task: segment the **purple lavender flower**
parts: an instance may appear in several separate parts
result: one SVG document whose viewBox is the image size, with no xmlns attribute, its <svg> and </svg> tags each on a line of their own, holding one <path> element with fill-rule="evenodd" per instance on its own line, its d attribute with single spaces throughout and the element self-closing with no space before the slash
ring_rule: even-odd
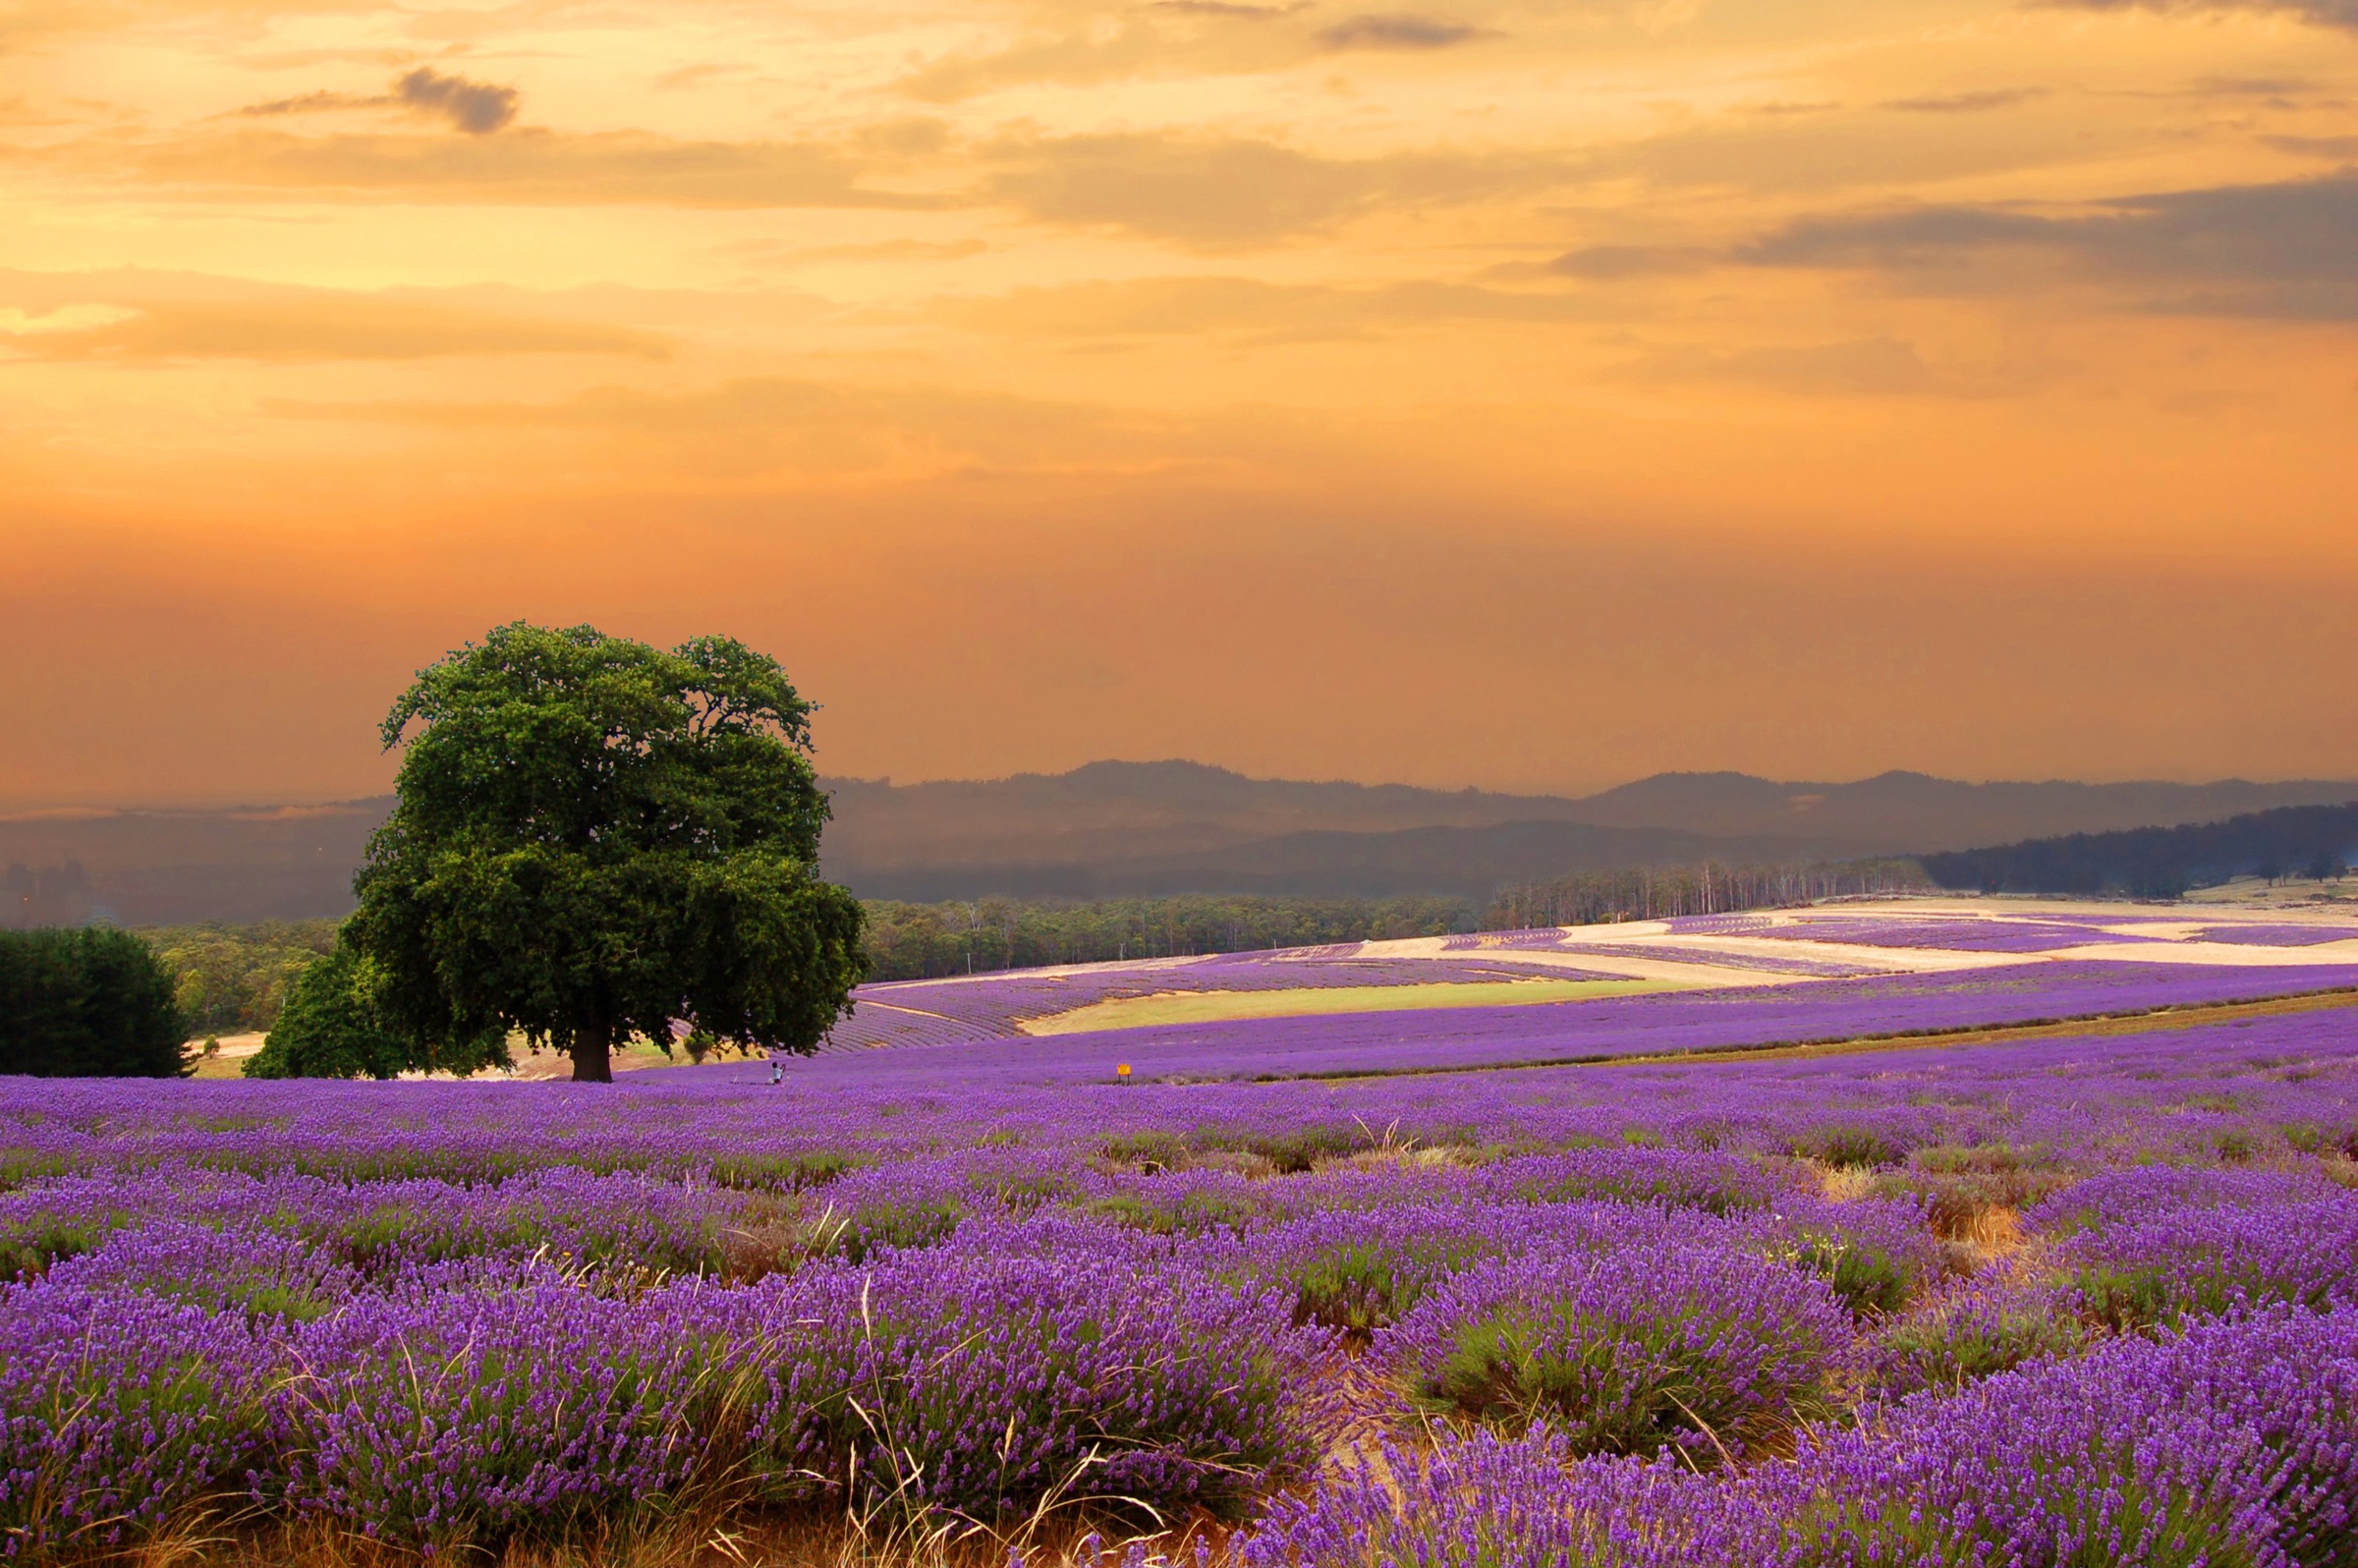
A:
<svg viewBox="0 0 2358 1568">
<path fill-rule="evenodd" d="M 278 1500 L 300 1511 L 325 1514 L 371 1538 L 431 1547 L 498 1542 L 523 1532 L 556 1534 L 584 1520 L 647 1501 L 682 1484 L 699 1465 L 726 1457 L 729 1445 L 710 1426 L 725 1392 L 740 1329 L 731 1293 L 673 1286 L 628 1301 L 599 1297 L 558 1281 L 500 1291 L 437 1291 L 362 1298 L 296 1332 L 290 1354 L 296 1372 L 278 1396 L 289 1466 Z"/>
<path fill-rule="evenodd" d="M 280 1355 L 276 1335 L 245 1318 L 138 1293 L 106 1294 L 76 1284 L 44 1282 L 0 1288 L 0 1556 L 16 1557 L 68 1546 L 112 1547 L 135 1541 L 161 1523 L 241 1489 L 243 1478 L 269 1451 L 264 1396 Z"/>
<path fill-rule="evenodd" d="M 1849 1316 L 1823 1283 L 1788 1267 L 1736 1251 L 1676 1244 L 1583 1256 L 1526 1255 L 1476 1267 L 1440 1285 L 1395 1326 L 1377 1333 L 1371 1354 L 1400 1369 L 1416 1395 L 1437 1408 L 1522 1430 L 1543 1420 L 1563 1431 L 1578 1451 L 1649 1455 L 1673 1444 L 1698 1463 L 1738 1456 L 1797 1424 L 1829 1415 L 1833 1376 L 1847 1361 L 1852 1337 Z"/>
</svg>

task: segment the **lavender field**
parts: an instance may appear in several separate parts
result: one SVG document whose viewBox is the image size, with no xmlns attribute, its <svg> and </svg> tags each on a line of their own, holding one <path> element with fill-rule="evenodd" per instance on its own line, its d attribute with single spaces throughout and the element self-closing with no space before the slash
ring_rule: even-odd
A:
<svg viewBox="0 0 2358 1568">
<path fill-rule="evenodd" d="M 633 1074 L 620 1084 L 0 1081 L 0 1552 L 15 1561 L 1085 1562 L 1259 1568 L 2173 1564 L 2342 1568 L 2358 1562 L 2358 1026 L 2350 966 L 2001 960 L 1982 967 L 1533 1006 L 1305 1019 L 849 1052 L 790 1064 L 779 1087 L 755 1063 Z M 2094 1016 L 1992 1042 L 1905 1033 Z M 1878 1048 L 1760 1057 L 1738 1047 L 1872 1036 Z M 1595 1065 L 1496 1070 L 1556 1053 Z"/>
<path fill-rule="evenodd" d="M 1217 1024 L 1216 1009 L 1156 1009 L 1156 1001 L 1233 999 L 1235 1017 L 1260 1022 L 1255 998 L 1278 993 L 1319 1005 L 1286 1009 L 1331 1015 L 1547 1003 L 1561 996 L 1539 981 L 1709 990 L 1916 975 L 1949 975 L 2041 962 L 2074 967 L 2136 964 L 2256 972 L 2254 995 L 2314 982 L 2268 970 L 2358 965 L 2358 925 L 2337 915 L 2292 922 L 2248 914 L 2193 918 L 2126 905 L 2083 904 L 2047 908 L 1995 901 L 1907 900 L 1854 903 L 1835 909 L 1696 917 L 1584 927 L 1554 927 L 1018 971 L 862 986 L 854 1015 L 836 1028 L 824 1048 L 835 1051 L 952 1045 L 1148 1025 L 1159 1011 L 1187 1011 Z"/>
</svg>

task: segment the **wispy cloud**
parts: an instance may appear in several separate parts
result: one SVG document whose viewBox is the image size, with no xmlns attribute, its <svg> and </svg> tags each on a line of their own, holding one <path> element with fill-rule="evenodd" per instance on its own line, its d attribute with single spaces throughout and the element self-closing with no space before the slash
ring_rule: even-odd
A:
<svg viewBox="0 0 2358 1568">
<path fill-rule="evenodd" d="M 1393 13 L 1356 15 L 1320 29 L 1315 34 L 1319 44 L 1332 51 L 1365 50 L 1427 51 L 1446 48 L 1484 36 L 1484 29 L 1472 26 L 1413 14 Z"/>
<path fill-rule="evenodd" d="M 444 120 L 458 130 L 471 136 L 488 136 L 514 123 L 522 98 L 517 88 L 443 74 L 421 66 L 398 77 L 387 93 L 361 95 L 322 90 L 256 103 L 237 112 L 248 117 L 268 117 L 380 108 L 401 109 Z"/>
<path fill-rule="evenodd" d="M 1564 292 L 1512 291 L 1430 280 L 1373 286 L 1280 285 L 1241 276 L 1193 276 L 1093 282 L 1019 290 L 997 297 L 941 299 L 927 308 L 931 318 L 970 330 L 1048 338 L 1155 338 L 1219 334 L 1265 342 L 1325 340 L 1368 336 L 1382 329 L 1446 322 L 1500 320 L 1526 322 L 1594 321 L 1603 313 L 1600 307 Z"/>
<path fill-rule="evenodd" d="M 815 207 L 926 208 L 950 204 L 946 196 L 872 189 L 862 180 L 878 159 L 831 141 L 686 140 L 640 132 L 571 133 L 527 126 L 492 135 L 455 137 L 360 133 L 301 136 L 257 129 L 232 133 L 199 133 L 129 143 L 117 138 L 96 138 L 40 148 L 0 148 L 0 165 L 66 167 L 94 182 L 138 181 L 154 193 L 206 200 L 230 193 L 302 195 L 306 200 L 399 199 L 456 204 L 575 205 L 637 204 L 722 209 Z"/>
<path fill-rule="evenodd" d="M 1718 252 L 1707 248 L 1689 247 L 1607 245 L 1583 248 L 1561 253 L 1545 264 L 1545 270 L 1563 276 L 1599 281 L 1693 273 L 1718 263 L 1722 259 Z"/>
<path fill-rule="evenodd" d="M 24 303 L 0 308 L 0 357 L 48 361 L 92 361 L 131 364 L 232 360 L 287 364 L 354 361 L 395 362 L 470 356 L 581 355 L 664 360 L 673 352 L 668 337 L 605 322 L 558 319 L 372 294 L 126 271 L 95 274 L 0 273 L 0 298 Z"/>
<path fill-rule="evenodd" d="M 2196 15 L 2242 11 L 2287 16 L 2316 26 L 2358 29 L 2358 0 L 2048 0 L 2049 4 L 2071 9 L 2117 12 L 2133 10 L 2174 15 Z"/>
<path fill-rule="evenodd" d="M 1902 397 L 1965 394 L 1969 386 L 1933 370 L 1912 344 L 1885 336 L 1825 343 L 1759 347 L 1729 351 L 1691 347 L 1661 350 L 1626 364 L 1615 372 L 1617 378 L 1641 381 L 1719 381 L 1813 396 Z"/>
<path fill-rule="evenodd" d="M 2048 95 L 2049 89 L 2042 87 L 2019 87 L 1976 90 L 1943 95 L 1915 96 L 1886 100 L 1881 107 L 1902 112 L 1939 114 L 1973 114 L 2010 107 L 2037 100 Z"/>
<path fill-rule="evenodd" d="M 2069 213 L 1981 206 L 1937 206 L 1798 219 L 1737 252 L 1741 259 L 1763 265 L 1877 268 L 1909 271 L 1986 267 L 1988 255 L 2006 252 L 2066 267 L 2076 274 L 2145 284 L 2163 279 L 2203 291 L 2174 298 L 2178 308 L 2219 313 L 2358 316 L 2358 174 L 2339 173 L 2322 178 L 2122 196 Z"/>
<path fill-rule="evenodd" d="M 989 194 L 1044 222 L 1114 228 L 1206 250 L 1245 248 L 1325 230 L 1386 204 L 1458 204 L 1545 187 L 1566 178 L 1566 166 L 1551 157 L 1514 152 L 1409 152 L 1363 159 L 1334 159 L 1255 139 L 1116 134 L 1003 143 L 995 152 L 1003 166 L 989 181 Z"/>
</svg>

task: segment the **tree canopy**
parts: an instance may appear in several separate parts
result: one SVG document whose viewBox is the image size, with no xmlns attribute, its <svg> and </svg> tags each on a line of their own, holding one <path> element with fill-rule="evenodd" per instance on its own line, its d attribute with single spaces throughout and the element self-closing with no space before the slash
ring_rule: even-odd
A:
<svg viewBox="0 0 2358 1568">
<path fill-rule="evenodd" d="M 0 1073 L 60 1077 L 102 1076 L 181 1077 L 194 1069 L 183 1057 L 184 1020 L 175 999 L 173 979 L 148 943 L 134 933 L 110 927 L 0 931 Z"/>
<path fill-rule="evenodd" d="M 407 1035 L 388 1020 L 379 1002 L 381 980 L 373 962 L 350 946 L 340 944 L 297 973 L 287 985 L 284 1003 L 258 1053 L 249 1059 L 243 1071 L 247 1078 L 393 1078 L 406 1069 L 444 1069 L 464 1074 L 485 1066 L 507 1066 L 510 1060 L 504 1032 L 492 1028 L 477 1036 L 427 1041 Z"/>
<path fill-rule="evenodd" d="M 499 628 L 421 672 L 383 722 L 385 748 L 406 747 L 392 814 L 370 842 L 347 940 L 374 966 L 377 1002 L 392 1027 L 418 1040 L 455 1040 L 509 1028 L 571 1052 L 576 1080 L 610 1081 L 610 1046 L 637 1035 L 669 1048 L 676 1020 L 720 1040 L 795 1053 L 814 1051 L 864 974 L 861 905 L 845 890 L 819 879 L 815 863 L 828 805 L 809 759 L 811 710 L 775 661 L 726 638 L 699 638 L 668 651 L 582 627 L 548 630 L 519 622 Z"/>
</svg>

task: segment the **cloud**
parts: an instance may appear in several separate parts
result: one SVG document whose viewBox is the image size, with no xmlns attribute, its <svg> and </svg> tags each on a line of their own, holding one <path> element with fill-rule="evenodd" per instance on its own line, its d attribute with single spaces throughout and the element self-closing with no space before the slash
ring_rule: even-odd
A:
<svg viewBox="0 0 2358 1568">
<path fill-rule="evenodd" d="M 2358 173 L 2343 172 L 2307 180 L 2132 196 L 2099 203 L 2093 211 L 2062 215 L 1991 207 L 1945 206 L 1798 220 L 1736 252 L 1752 264 L 1974 273 L 1987 281 L 1993 258 L 2007 256 L 2057 266 L 2077 275 L 2145 285 L 2163 280 L 2197 287 L 2195 294 L 2148 300 L 2152 308 L 2202 313 L 2358 318 Z"/>
<path fill-rule="evenodd" d="M 1010 86 L 1040 83 L 1079 86 L 1139 78 L 1263 73 L 1285 70 L 1326 55 L 1349 51 L 1431 52 L 1490 35 L 1486 28 L 1411 13 L 1374 13 L 1347 16 L 1316 30 L 1287 22 L 1310 7 L 1238 5 L 1218 0 L 1157 0 L 1110 28 L 1085 28 L 1057 36 L 1026 39 L 1004 48 L 936 58 L 901 81 L 896 89 L 920 100 L 948 103 Z"/>
<path fill-rule="evenodd" d="M 647 445 L 680 455 L 715 480 L 740 481 L 752 476 L 898 481 L 950 475 L 1128 476 L 1201 463 L 1187 421 L 1078 404 L 922 386 L 863 386 L 775 376 L 736 379 L 708 388 L 671 394 L 605 385 L 549 403 L 428 401 L 337 402 L 266 398 L 262 409 L 280 418 L 395 425 L 477 435 L 505 444 L 524 431 L 588 432 L 597 437 L 593 459 L 637 475 Z"/>
<path fill-rule="evenodd" d="M 1078 86 L 1139 78 L 1259 73 L 1282 70 L 1319 56 L 1322 48 L 1299 27 L 1271 26 L 1302 7 L 1277 9 L 1193 1 L 1181 4 L 1159 4 L 1131 15 L 1112 30 L 1086 28 L 1054 37 L 1027 39 L 1002 49 L 937 58 L 896 84 L 898 91 L 927 102 L 952 103 L 1004 87 L 1041 83 Z"/>
<path fill-rule="evenodd" d="M 1544 271 L 1594 281 L 1613 281 L 1627 278 L 1683 274 L 1704 270 L 1721 260 L 1718 252 L 1700 248 L 1606 245 L 1579 249 L 1562 253 L 1545 263 Z"/>
<path fill-rule="evenodd" d="M 395 100 L 389 95 L 357 95 L 325 90 L 316 90 L 307 93 L 247 105 L 235 111 L 239 116 L 258 118 L 390 106 Z"/>
<path fill-rule="evenodd" d="M 1526 154 L 1407 153 L 1361 160 L 1328 159 L 1263 140 L 1107 134 L 1004 144 L 997 153 L 1004 167 L 989 180 L 989 195 L 1042 221 L 1088 227 L 1112 227 L 1204 250 L 1244 248 L 1321 231 L 1384 205 L 1457 203 L 1505 193 L 1539 189 L 1566 177 L 1561 164 Z"/>
<path fill-rule="evenodd" d="M 250 105 L 236 112 L 248 118 L 383 108 L 403 109 L 449 121 L 456 129 L 473 136 L 485 136 L 503 129 L 515 121 L 521 98 L 515 87 L 480 83 L 420 67 L 397 78 L 387 94 L 357 95 L 321 90 Z"/>
<path fill-rule="evenodd" d="M 1229 3 L 1231 0 L 1151 0 L 1152 9 L 1183 14 L 1260 21 L 1270 20 L 1293 14 L 1305 9 L 1305 3 L 1271 6 Z"/>
<path fill-rule="evenodd" d="M 0 324 L 0 343 L 30 359 L 145 362 L 230 359 L 284 364 L 347 361 L 400 361 L 460 356 L 541 354 L 609 355 L 657 360 L 669 357 L 669 344 L 655 335 L 610 326 L 538 322 L 361 297 L 235 306 L 190 304 L 148 307 L 123 319 L 82 329 L 10 335 Z"/>
<path fill-rule="evenodd" d="M 876 242 L 804 248 L 776 241 L 738 242 L 716 248 L 717 253 L 734 255 L 760 262 L 844 261 L 940 262 L 964 259 L 986 252 L 991 247 L 980 240 L 945 242 L 901 239 Z"/>
<path fill-rule="evenodd" d="M 471 135 L 488 135 L 514 122 L 521 96 L 515 87 L 480 83 L 421 67 L 402 76 L 395 84 L 395 96 L 407 106 L 448 119 L 456 128 Z"/>
<path fill-rule="evenodd" d="M 2108 12 L 2141 11 L 2169 15 L 2212 15 L 2239 11 L 2287 16 L 2315 26 L 2358 29 L 2358 0 L 2047 0 L 2058 8 Z"/>
<path fill-rule="evenodd" d="M 1409 14 L 1370 14 L 1354 16 L 1319 30 L 1316 35 L 1319 42 L 1331 51 L 1365 50 L 1429 51 L 1450 47 L 1484 35 L 1482 28 Z"/>
<path fill-rule="evenodd" d="M 2262 141 L 2274 149 L 2296 155 L 2320 158 L 2341 163 L 2358 162 L 2358 135 L 2316 137 L 2292 135 L 2263 136 Z"/>
<path fill-rule="evenodd" d="M 1273 284 L 1236 276 L 1182 276 L 1021 288 L 997 297 L 937 299 L 926 311 L 935 320 L 972 331 L 1064 339 L 1134 338 L 1242 334 L 1261 342 L 1316 341 L 1367 336 L 1377 329 L 1447 321 L 1489 320 L 1539 321 L 1595 320 L 1600 310 L 1574 295 L 1517 292 L 1421 280 L 1367 288 Z"/>
<path fill-rule="evenodd" d="M 1913 345 L 1885 336 L 1812 345 L 1764 347 L 1723 353 L 1695 348 L 1666 350 L 1620 368 L 1615 378 L 1644 381 L 1717 381 L 1759 386 L 1782 392 L 1818 396 L 1889 396 L 1955 395 L 1967 389 L 1928 367 Z"/>
<path fill-rule="evenodd" d="M 306 288 L 195 275 L 118 269 L 84 273 L 0 272 L 0 353 L 17 360 L 156 363 L 200 360 L 238 360 L 281 364 L 547 354 L 667 359 L 673 344 L 660 334 L 605 324 L 377 294 Z"/>
<path fill-rule="evenodd" d="M 1903 112 L 1940 114 L 1972 114 L 2018 105 L 2047 96 L 2049 89 L 2042 87 L 1977 90 L 1946 95 L 1919 96 L 1885 101 L 1881 107 Z"/>
<path fill-rule="evenodd" d="M 743 62 L 700 62 L 675 69 L 654 79 L 653 87 L 662 91 L 680 90 L 721 78 L 749 73 L 755 68 Z"/>
<path fill-rule="evenodd" d="M 130 144 L 105 137 L 46 149 L 0 148 L 0 162 L 66 164 L 94 181 L 133 179 L 198 197 L 229 191 L 292 193 L 310 200 L 397 198 L 423 202 L 556 205 L 640 204 L 727 209 L 805 207 L 928 208 L 950 204 L 941 196 L 871 190 L 859 183 L 869 164 L 835 144 L 814 141 L 689 141 L 637 132 L 574 134 L 533 127 L 469 137 L 349 134 L 303 136 L 257 129 Z"/>
</svg>

